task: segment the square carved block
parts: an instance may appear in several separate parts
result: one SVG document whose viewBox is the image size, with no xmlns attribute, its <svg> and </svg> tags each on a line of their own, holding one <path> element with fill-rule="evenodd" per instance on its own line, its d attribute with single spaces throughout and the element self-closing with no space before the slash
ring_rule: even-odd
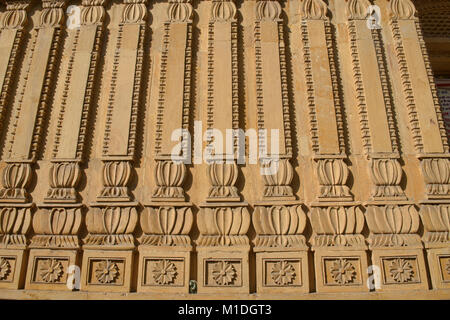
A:
<svg viewBox="0 0 450 320">
<path fill-rule="evenodd" d="M 335 250 L 330 249 L 326 250 L 316 250 L 314 255 L 316 280 L 316 292 L 360 292 L 369 291 L 369 287 L 367 285 L 367 269 L 368 265 L 367 260 L 367 253 L 363 250 Z"/>
<path fill-rule="evenodd" d="M 427 249 L 427 255 L 428 263 L 430 270 L 431 279 L 432 285 L 434 289 L 450 289 L 450 248 L 433 248 L 431 249 Z"/>
<path fill-rule="evenodd" d="M 198 248 L 198 293 L 249 293 L 249 248 L 243 248 L 240 250 L 236 248 Z"/>
<path fill-rule="evenodd" d="M 280 293 L 287 292 L 308 293 L 309 291 L 308 253 L 305 251 L 301 251 L 297 252 L 256 252 L 257 293 Z"/>
<path fill-rule="evenodd" d="M 163 292 L 172 293 L 189 293 L 190 267 L 190 251 L 175 251 L 176 248 L 170 247 L 166 249 L 143 247 L 139 247 L 139 264 L 137 292 L 154 292 L 159 293 Z"/>
<path fill-rule="evenodd" d="M 68 274 L 69 267 L 73 265 L 79 266 L 78 255 L 78 250 L 62 250 L 40 249 L 31 249 L 29 254 L 28 265 L 26 276 L 25 289 L 56 290 L 70 290 L 67 284 Z"/>
<path fill-rule="evenodd" d="M 18 249 L 0 249 L 0 289 L 22 289 L 24 285 L 25 280 L 27 257 L 28 259 L 28 252 L 24 250 Z"/>
<path fill-rule="evenodd" d="M 81 281 L 81 290 L 89 291 L 110 292 L 130 292 L 133 273 L 133 266 L 134 252 L 130 250 L 92 250 L 88 249 L 83 251 L 83 257 Z"/>
<path fill-rule="evenodd" d="M 372 254 L 372 262 L 374 266 L 376 266 L 380 273 L 380 289 L 375 289 L 379 291 L 410 290 L 419 289 L 428 290 L 428 283 L 423 251 L 422 249 L 384 249 L 373 249 Z"/>
</svg>

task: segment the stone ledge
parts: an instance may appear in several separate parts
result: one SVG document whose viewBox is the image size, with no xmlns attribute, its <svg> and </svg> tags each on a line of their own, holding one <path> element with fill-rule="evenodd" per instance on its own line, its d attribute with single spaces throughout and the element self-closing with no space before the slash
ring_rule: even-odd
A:
<svg viewBox="0 0 450 320">
<path fill-rule="evenodd" d="M 74 292 L 49 291 L 41 290 L 0 290 L 0 299 L 7 300 L 450 300 L 450 289 L 437 289 L 435 290 L 413 290 L 394 292 L 347 293 L 323 293 L 291 294 L 228 294 L 223 295 L 201 294 L 167 294 L 135 293 L 104 293 L 80 291 Z"/>
</svg>

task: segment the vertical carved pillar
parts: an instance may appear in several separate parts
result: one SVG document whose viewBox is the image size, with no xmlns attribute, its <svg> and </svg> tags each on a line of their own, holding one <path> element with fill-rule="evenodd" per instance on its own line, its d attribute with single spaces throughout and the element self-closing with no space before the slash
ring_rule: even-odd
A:
<svg viewBox="0 0 450 320">
<path fill-rule="evenodd" d="M 450 181 L 449 148 L 432 72 L 420 25 L 416 15 L 416 10 L 411 0 L 391 0 L 390 5 L 390 25 L 394 40 L 395 51 L 403 87 L 403 96 L 409 117 L 410 125 L 409 125 L 416 152 L 421 164 L 422 171 L 426 185 L 426 199 L 421 202 L 420 213 L 424 225 L 425 233 L 423 240 L 427 249 L 427 256 L 431 274 L 432 283 L 434 288 L 450 288 L 449 275 L 444 266 L 450 261 L 450 254 L 448 250 L 450 226 L 448 222 L 448 212 L 450 208 Z M 426 273 L 419 276 L 426 278 Z"/>
<path fill-rule="evenodd" d="M 369 247 L 372 251 L 372 262 L 382 269 L 382 290 L 390 290 L 410 288 L 410 286 L 404 287 L 403 282 L 413 283 L 412 287 L 419 288 L 427 288 L 424 260 L 420 240 L 417 234 L 418 229 L 414 226 L 400 230 L 390 223 L 392 215 L 406 224 L 410 218 L 418 222 L 418 214 L 412 202 L 408 200 L 400 184 L 402 179 L 403 172 L 398 159 L 400 158 L 392 107 L 384 58 L 381 34 L 379 30 L 368 28 L 367 19 L 369 15 L 368 7 L 371 3 L 367 0 L 348 0 L 347 6 L 348 27 L 352 60 L 355 94 L 357 101 L 364 151 L 369 160 L 369 169 L 373 184 L 371 199 L 365 203 L 367 209 L 366 218 L 371 233 L 369 237 Z M 411 266 L 413 275 L 404 281 L 396 279 L 396 268 L 398 264 Z M 381 228 L 379 220 L 386 221 Z M 410 241 L 395 241 L 404 238 Z"/>
<path fill-rule="evenodd" d="M 12 88 L 13 75 L 16 73 L 20 57 L 20 47 L 23 46 L 24 32 L 23 28 L 26 24 L 28 19 L 26 11 L 30 3 L 29 1 L 13 1 L 6 1 L 6 8 L 7 10 L 3 15 L 0 26 L 0 42 L 2 45 L 0 48 L 0 130 L 2 129 L 2 125 L 7 106 L 7 102 L 12 97 L 9 97 L 9 92 Z"/>
<path fill-rule="evenodd" d="M 2 180 L 3 187 L 0 191 L 0 207 L 3 225 L 1 229 L 2 246 L 9 249 L 1 250 L 0 256 L 9 255 L 6 258 L 11 267 L 11 272 L 3 285 L 0 280 L 0 286 L 15 288 L 22 286 L 24 281 L 27 253 L 26 249 L 27 241 L 26 235 L 31 225 L 31 210 L 34 205 L 30 200 L 27 188 L 32 177 L 34 164 L 40 143 L 43 121 L 49 101 L 51 83 L 56 70 L 55 64 L 61 44 L 61 29 L 64 19 L 64 10 L 65 2 L 61 0 L 43 0 L 37 26 L 32 32 L 31 39 L 31 53 L 25 67 L 26 79 L 19 91 L 19 101 L 15 114 L 10 139 L 7 143 L 7 158 Z M 18 12 L 18 16 L 11 12 L 12 16 L 8 13 L 3 19 L 16 19 L 23 22 L 23 12 Z M 35 271 L 33 276 L 36 281 L 44 281 L 45 269 L 43 272 Z"/>
<path fill-rule="evenodd" d="M 81 11 L 81 26 L 74 31 L 69 63 L 57 126 L 52 157 L 52 163 L 49 173 L 50 187 L 43 203 L 38 205 L 40 210 L 33 216 L 33 226 L 35 234 L 31 240 L 30 256 L 28 270 L 38 270 L 40 261 L 45 261 L 63 265 L 79 265 L 80 244 L 78 234 L 82 219 L 82 208 L 76 188 L 81 174 L 80 165 L 84 153 L 86 125 L 92 98 L 96 68 L 103 31 L 103 23 L 105 15 L 104 0 L 83 0 Z M 57 277 L 48 277 L 38 283 L 28 272 L 29 278 L 26 283 L 26 288 L 35 289 L 52 289 L 67 290 L 67 284 L 62 274 Z"/>
<path fill-rule="evenodd" d="M 91 208 L 88 212 L 86 218 L 88 233 L 83 247 L 82 288 L 89 291 L 113 291 L 126 292 L 130 290 L 131 280 L 133 276 L 133 267 L 135 244 L 133 233 L 137 224 L 138 216 L 136 207 L 138 203 L 133 201 L 128 188 L 135 151 L 137 115 L 141 92 L 141 78 L 145 37 L 147 11 L 146 0 L 124 0 L 122 7 L 122 16 L 119 25 L 110 89 L 103 145 L 103 187 L 95 203 L 91 204 Z"/>
<path fill-rule="evenodd" d="M 264 158 L 260 158 L 261 165 L 260 169 L 264 182 L 263 200 L 256 203 L 253 218 L 253 224 L 257 233 L 254 250 L 256 254 L 257 272 L 257 293 L 277 292 L 282 288 L 287 291 L 298 292 L 309 292 L 308 249 L 303 233 L 306 223 L 306 216 L 301 201 L 296 201 L 291 185 L 294 174 L 294 170 L 290 162 L 292 155 L 289 103 L 283 22 L 281 18 L 282 10 L 280 3 L 276 0 L 257 0 L 255 10 L 255 35 L 256 73 L 258 117 L 258 128 L 271 132 L 275 129 L 279 131 L 278 140 L 269 139 L 278 145 L 278 153 L 274 154 L 274 145 L 269 145 L 267 137 L 262 137 L 262 149 L 271 150 L 271 154 Z"/>
<path fill-rule="evenodd" d="M 178 152 L 174 152 L 175 143 L 171 143 L 171 135 L 178 130 L 188 130 L 190 102 L 191 62 L 192 40 L 192 20 L 193 10 L 190 0 L 170 0 L 167 6 L 167 20 L 164 26 L 164 31 L 161 58 L 161 71 L 155 151 L 156 156 L 155 177 L 156 186 L 152 195 L 152 201 L 148 203 L 140 218 L 141 225 L 144 234 L 140 240 L 139 253 L 139 264 L 138 291 L 159 292 L 163 289 L 169 292 L 189 292 L 190 261 L 192 248 L 191 240 L 189 234 L 193 221 L 193 215 L 191 209 L 191 203 L 185 201 L 185 196 L 183 185 L 186 174 L 186 167 L 184 161 L 190 158 L 186 145 L 186 135 L 182 134 L 182 148 Z"/>
<path fill-rule="evenodd" d="M 327 5 L 321 0 L 304 0 L 301 6 L 302 21 L 301 25 L 304 63 L 310 115 L 310 126 L 316 171 L 319 187 L 317 200 L 311 204 L 310 220 L 313 228 L 312 243 L 315 258 L 316 290 L 320 292 L 351 291 L 367 291 L 366 282 L 367 254 L 364 238 L 361 234 L 364 224 L 364 217 L 358 202 L 353 202 L 353 196 L 347 184 L 349 173 L 345 148 L 342 113 L 338 85 L 338 78 L 336 68 L 332 26 L 329 18 Z"/>
<path fill-rule="evenodd" d="M 208 176 L 211 184 L 208 197 L 205 203 L 201 204 L 201 209 L 198 215 L 198 224 L 200 235 L 197 241 L 199 280 L 199 292 L 237 292 L 248 293 L 249 283 L 249 241 L 246 234 L 250 223 L 250 217 L 247 207 L 247 202 L 240 202 L 240 196 L 235 185 L 239 172 L 236 162 L 236 141 L 233 142 L 233 150 L 215 150 L 213 158 L 208 165 Z M 225 138 L 226 131 L 239 128 L 237 35 L 236 6 L 232 0 L 213 0 L 211 4 L 211 14 L 208 31 L 208 130 L 216 129 Z M 209 142 L 213 141 L 213 136 L 209 135 Z"/>
</svg>

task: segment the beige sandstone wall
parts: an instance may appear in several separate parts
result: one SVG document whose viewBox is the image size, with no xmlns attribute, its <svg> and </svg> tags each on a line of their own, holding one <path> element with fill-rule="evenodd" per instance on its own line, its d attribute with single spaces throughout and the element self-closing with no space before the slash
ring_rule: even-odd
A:
<svg viewBox="0 0 450 320">
<path fill-rule="evenodd" d="M 368 265 L 380 272 L 379 292 L 442 289 L 448 294 L 450 279 L 450 182 L 449 149 L 433 81 L 433 76 L 415 7 L 410 0 L 345 0 L 233 1 L 146 0 L 20 1 L 11 0 L 1 5 L 0 62 L 1 169 L 3 187 L 0 192 L 0 290 L 69 290 L 66 284 L 70 265 L 81 266 L 81 291 L 188 294 L 190 279 L 198 282 L 198 293 L 236 295 L 254 293 L 287 295 L 314 292 L 322 293 L 367 292 Z M 194 121 L 201 121 L 203 128 L 234 129 L 279 129 L 280 160 L 262 160 L 260 164 L 237 164 L 236 149 L 230 154 L 218 151 L 216 162 L 184 165 L 170 160 L 171 133 L 179 127 L 194 133 Z M 367 28 L 367 6 L 377 4 L 381 13 L 381 30 Z M 66 9 L 71 4 L 81 9 L 81 27 L 68 29 Z M 260 168 L 277 162 L 280 168 L 275 175 L 260 176 Z"/>
</svg>

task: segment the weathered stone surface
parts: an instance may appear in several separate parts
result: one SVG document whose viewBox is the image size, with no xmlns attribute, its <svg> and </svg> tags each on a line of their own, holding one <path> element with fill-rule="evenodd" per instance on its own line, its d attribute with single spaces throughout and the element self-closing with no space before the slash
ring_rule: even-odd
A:
<svg viewBox="0 0 450 320">
<path fill-rule="evenodd" d="M 50 298 L 87 299 L 94 298 L 208 299 L 225 298 L 266 299 L 353 298 L 412 298 L 448 299 L 450 295 L 450 153 L 433 75 L 449 75 L 450 1 L 412 0 L 164 0 L 83 0 L 76 3 L 69 0 L 5 0 L 0 6 L 0 298 Z M 437 23 L 445 15 L 447 23 Z"/>
</svg>

